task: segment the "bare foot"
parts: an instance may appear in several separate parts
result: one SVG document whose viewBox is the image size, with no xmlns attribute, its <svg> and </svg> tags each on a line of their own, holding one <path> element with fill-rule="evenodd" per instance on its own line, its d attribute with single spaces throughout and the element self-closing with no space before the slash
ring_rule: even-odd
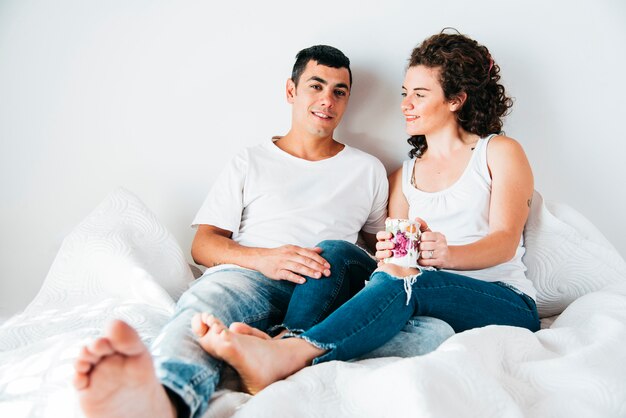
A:
<svg viewBox="0 0 626 418">
<path fill-rule="evenodd" d="M 280 333 L 273 337 L 259 329 L 242 322 L 234 322 L 229 326 L 229 330 L 238 334 L 248 335 L 267 340 L 274 339 L 279 339 L 289 331 L 284 328 Z M 211 315 L 204 313 L 196 313 L 192 319 L 192 330 L 199 338 L 205 335 L 209 328 L 206 322 Z"/>
<path fill-rule="evenodd" d="M 229 326 L 229 330 L 236 333 L 241 334 L 249 335 L 264 339 L 280 339 L 289 331 L 286 329 L 282 329 L 278 334 L 273 337 L 264 332 L 245 323 L 241 322 L 234 322 Z"/>
<path fill-rule="evenodd" d="M 199 338 L 199 343 L 207 353 L 214 357 L 225 361 L 239 372 L 245 390 L 251 394 L 255 394 L 276 381 L 281 380 L 287 377 L 308 365 L 312 359 L 322 354 L 324 351 L 316 348 L 303 340 L 294 338 L 282 340 L 277 340 L 262 338 L 252 334 L 241 334 L 230 331 L 219 319 L 207 314 L 199 314 L 194 317 L 192 327 Z M 242 327 L 246 332 L 251 330 Z"/>
<path fill-rule="evenodd" d="M 235 333 L 244 335 L 248 335 L 267 340 L 273 339 L 270 335 L 260 330 L 245 323 L 241 322 L 234 322 L 229 326 L 229 330 Z M 276 337 L 273 338 L 276 339 Z"/>
<path fill-rule="evenodd" d="M 175 418 L 176 412 L 164 388 L 156 377 L 150 353 L 139 337 L 135 330 L 123 321 L 115 320 L 110 324 L 103 337 L 96 340 L 88 346 L 83 347 L 75 363 L 74 385 L 77 391 L 82 410 L 87 418 L 131 417 L 148 416 L 152 417 Z"/>
</svg>

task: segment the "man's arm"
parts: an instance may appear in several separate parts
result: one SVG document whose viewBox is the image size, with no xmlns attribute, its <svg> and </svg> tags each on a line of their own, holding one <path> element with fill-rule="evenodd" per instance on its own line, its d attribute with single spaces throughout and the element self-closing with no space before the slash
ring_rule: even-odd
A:
<svg viewBox="0 0 626 418">
<path fill-rule="evenodd" d="M 330 275 L 330 264 L 320 256 L 321 248 L 307 248 L 291 245 L 287 245 L 276 248 L 262 248 L 242 246 L 231 239 L 233 232 L 210 225 L 199 225 L 193 241 L 191 253 L 195 263 L 210 267 L 222 264 L 234 264 L 260 272 L 270 279 L 279 280 L 286 280 L 296 283 L 304 283 L 305 279 L 301 276 L 316 278 Z"/>
</svg>

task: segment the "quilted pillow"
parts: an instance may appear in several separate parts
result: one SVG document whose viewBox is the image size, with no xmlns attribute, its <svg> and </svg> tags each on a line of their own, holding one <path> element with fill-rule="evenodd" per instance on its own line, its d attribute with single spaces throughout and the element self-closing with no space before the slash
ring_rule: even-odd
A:
<svg viewBox="0 0 626 418">
<path fill-rule="evenodd" d="M 542 318 L 559 314 L 572 302 L 583 295 L 600 289 L 617 281 L 626 281 L 626 263 L 617 251 L 590 221 L 570 207 L 561 203 L 545 202 L 540 194 L 535 190 L 530 213 L 524 232 L 526 251 L 523 261 L 527 268 L 527 277 L 533 282 L 537 292 L 537 307 Z"/>
<path fill-rule="evenodd" d="M 132 297 L 160 305 L 174 301 L 187 289 L 194 277 L 176 240 L 139 198 L 124 188 L 119 188 L 113 192 L 65 238 L 59 251 L 38 294 L 27 309 L 42 307 L 67 307 L 77 302 L 86 303 L 95 303 L 106 297 Z"/>
</svg>

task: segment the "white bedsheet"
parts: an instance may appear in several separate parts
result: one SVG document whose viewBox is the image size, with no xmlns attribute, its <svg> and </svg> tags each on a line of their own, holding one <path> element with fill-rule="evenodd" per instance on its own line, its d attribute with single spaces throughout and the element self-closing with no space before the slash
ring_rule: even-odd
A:
<svg viewBox="0 0 626 418">
<path fill-rule="evenodd" d="M 456 334 L 431 354 L 407 359 L 387 358 L 348 363 L 331 362 L 311 367 L 269 387 L 254 397 L 226 389 L 217 392 L 205 417 L 398 417 L 402 416 L 445 417 L 469 416 L 484 417 L 626 417 L 626 285 L 626 277 L 621 281 L 609 283 L 576 299 L 548 328 L 535 333 L 512 327 L 492 326 Z M 21 315 L 12 318 L 0 327 L 0 417 L 81 417 L 71 385 L 72 363 L 81 344 L 97 336 L 105 323 L 112 318 L 121 318 L 136 326 L 148 344 L 173 311 L 173 298 L 191 277 L 179 248 L 142 204 L 128 192 L 118 191 L 82 223 L 65 242 L 38 296 Z M 166 292 L 160 276 L 167 276 Z M 135 227 L 139 219 L 142 226 L 140 234 Z M 116 219 L 113 227 L 104 221 Z M 146 263 L 146 257 L 159 262 Z"/>
</svg>

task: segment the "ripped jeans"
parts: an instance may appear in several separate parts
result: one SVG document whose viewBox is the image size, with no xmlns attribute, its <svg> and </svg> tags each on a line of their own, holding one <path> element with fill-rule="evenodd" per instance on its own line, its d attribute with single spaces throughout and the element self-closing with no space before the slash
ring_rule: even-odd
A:
<svg viewBox="0 0 626 418">
<path fill-rule="evenodd" d="M 324 318 L 359 290 L 377 265 L 362 249 L 343 241 L 325 241 L 320 244 L 323 250 L 322 255 L 331 265 L 331 278 L 315 279 L 308 278 L 305 284 L 299 285 L 286 281 L 271 280 L 259 272 L 241 268 L 228 268 L 217 271 L 209 271 L 194 282 L 178 301 L 175 313 L 154 341 L 151 349 L 154 359 L 157 376 L 175 402 L 180 417 L 202 417 L 219 382 L 223 363 L 207 354 L 201 347 L 191 329 L 191 317 L 197 312 L 211 313 L 228 325 L 234 322 L 244 322 L 264 331 L 283 320 L 289 328 L 306 330 Z M 453 334 L 451 327 L 443 321 L 430 318 L 413 318 L 409 323 L 405 321 L 398 330 L 406 326 L 407 332 L 401 332 L 393 341 L 367 356 L 407 356 L 421 354 L 434 350 L 441 342 Z"/>
<path fill-rule="evenodd" d="M 327 240 L 316 245 L 322 249 L 322 256 L 331 264 L 331 277 L 316 279 L 307 279 L 306 283 L 297 286 L 294 290 L 283 323 L 274 327 L 270 331 L 288 329 L 290 335 L 301 334 L 320 322 L 360 291 L 376 268 L 377 264 L 366 252 L 357 246 L 348 242 L 339 240 Z M 441 319 L 424 316 L 415 316 L 407 319 L 403 325 L 384 345 L 360 354 L 358 359 L 381 357 L 409 357 L 428 353 L 436 349 L 441 343 L 454 334 L 453 328 Z M 351 357 L 344 360 L 355 359 Z"/>
<path fill-rule="evenodd" d="M 445 271 L 433 271 L 423 270 L 416 278 L 408 280 L 399 279 L 384 272 L 377 271 L 371 276 L 370 283 L 356 295 L 321 322 L 298 336 L 326 352 L 313 360 L 313 364 L 334 360 L 346 360 L 360 356 L 383 345 L 401 330 L 410 318 L 416 315 L 426 315 L 446 321 L 456 332 L 489 325 L 508 325 L 526 328 L 533 332 L 539 330 L 540 322 L 534 300 L 511 286 L 501 282 L 488 282 Z"/>
</svg>

